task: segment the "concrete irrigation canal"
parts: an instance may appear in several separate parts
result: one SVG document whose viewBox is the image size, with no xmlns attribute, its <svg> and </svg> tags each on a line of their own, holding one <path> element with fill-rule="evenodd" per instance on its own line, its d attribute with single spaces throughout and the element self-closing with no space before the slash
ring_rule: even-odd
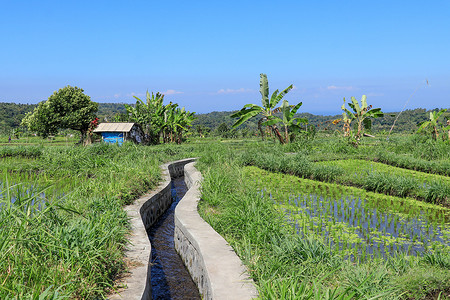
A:
<svg viewBox="0 0 450 300">
<path fill-rule="evenodd" d="M 257 297 L 257 291 L 245 268 L 233 250 L 220 235 L 213 230 L 198 214 L 197 207 L 200 195 L 199 188 L 201 180 L 201 175 L 194 167 L 195 159 L 186 159 L 162 165 L 163 181 L 155 191 L 143 196 L 125 208 L 130 218 L 132 229 L 129 239 L 130 245 L 126 253 L 127 260 L 130 267 L 129 274 L 124 280 L 122 288 L 108 298 L 113 299 L 250 299 Z"/>
<path fill-rule="evenodd" d="M 171 205 L 152 227 L 149 229 L 149 238 L 152 246 L 151 257 L 151 273 L 152 295 L 153 299 L 182 299 L 190 300 L 201 299 L 197 288 L 183 262 L 175 249 L 174 240 L 174 217 L 175 207 L 188 190 L 184 181 L 184 176 L 177 178 L 172 178 L 171 191 L 173 201 Z"/>
</svg>

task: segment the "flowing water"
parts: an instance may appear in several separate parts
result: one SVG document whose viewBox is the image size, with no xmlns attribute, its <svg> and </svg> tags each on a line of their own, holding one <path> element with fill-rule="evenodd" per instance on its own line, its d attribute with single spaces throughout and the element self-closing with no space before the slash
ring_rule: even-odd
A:
<svg viewBox="0 0 450 300">
<path fill-rule="evenodd" d="M 151 279 L 153 299 L 183 299 L 187 300 L 194 299 L 201 299 L 200 295 L 196 286 L 174 247 L 174 215 L 175 207 L 186 192 L 187 188 L 184 182 L 184 177 L 180 177 L 172 180 L 172 191 L 173 203 L 151 228 L 148 232 L 152 247 L 151 260 L 152 265 L 151 270 Z"/>
</svg>

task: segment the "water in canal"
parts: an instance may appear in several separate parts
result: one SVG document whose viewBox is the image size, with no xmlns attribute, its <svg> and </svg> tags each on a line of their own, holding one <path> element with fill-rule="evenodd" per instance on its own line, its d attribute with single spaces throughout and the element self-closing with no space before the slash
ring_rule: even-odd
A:
<svg viewBox="0 0 450 300">
<path fill-rule="evenodd" d="M 196 299 L 201 299 L 197 287 L 191 278 L 181 259 L 175 249 L 174 244 L 174 215 L 175 207 L 186 192 L 187 188 L 184 182 L 184 177 L 172 179 L 172 191 L 173 203 L 151 228 L 148 233 L 152 248 L 151 257 L 151 275 L 152 293 L 153 299 L 181 299 L 185 300 Z"/>
</svg>

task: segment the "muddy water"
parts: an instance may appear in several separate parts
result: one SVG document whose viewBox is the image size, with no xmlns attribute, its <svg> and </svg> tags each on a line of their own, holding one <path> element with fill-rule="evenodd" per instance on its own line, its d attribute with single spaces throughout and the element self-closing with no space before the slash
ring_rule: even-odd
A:
<svg viewBox="0 0 450 300">
<path fill-rule="evenodd" d="M 152 265 L 151 270 L 151 279 L 153 299 L 181 299 L 185 300 L 196 299 L 201 299 L 197 288 L 190 275 L 174 247 L 174 210 L 179 201 L 184 195 L 187 189 L 183 177 L 172 180 L 172 196 L 174 200 L 171 206 L 159 219 L 148 232 L 152 247 L 151 260 Z"/>
</svg>

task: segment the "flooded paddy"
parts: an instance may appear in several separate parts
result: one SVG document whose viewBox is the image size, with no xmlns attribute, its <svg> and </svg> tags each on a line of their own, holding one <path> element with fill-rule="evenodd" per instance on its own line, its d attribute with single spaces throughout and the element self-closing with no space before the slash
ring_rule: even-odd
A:
<svg viewBox="0 0 450 300">
<path fill-rule="evenodd" d="M 303 235 L 311 233 L 322 237 L 324 241 L 354 256 L 379 255 L 394 255 L 398 253 L 404 253 L 412 255 L 418 255 L 427 250 L 435 250 L 450 247 L 450 226 L 441 220 L 426 218 L 423 214 L 418 216 L 412 216 L 368 206 L 365 199 L 348 196 L 339 199 L 329 198 L 314 194 L 290 196 L 287 203 L 279 202 L 275 204 L 285 211 L 288 222 L 294 227 L 296 232 Z"/>
<path fill-rule="evenodd" d="M 357 188 L 319 182 L 279 173 L 273 173 L 253 167 L 247 167 L 246 171 L 251 179 L 248 184 L 257 186 L 261 197 L 267 197 L 285 217 L 286 225 L 291 227 L 293 233 L 305 236 L 312 236 L 330 245 L 333 250 L 353 260 L 374 257 L 381 257 L 394 256 L 401 254 L 420 256 L 425 252 L 442 251 L 450 251 L 450 210 L 444 207 L 408 198 L 402 198 L 369 192 Z"/>
</svg>

